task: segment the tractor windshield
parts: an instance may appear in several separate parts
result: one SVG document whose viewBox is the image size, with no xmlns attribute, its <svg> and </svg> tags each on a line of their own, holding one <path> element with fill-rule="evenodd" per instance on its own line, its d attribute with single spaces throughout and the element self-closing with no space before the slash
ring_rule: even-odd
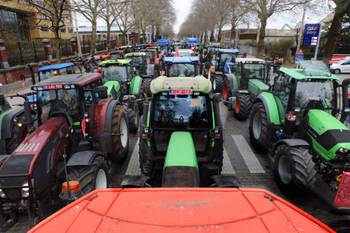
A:
<svg viewBox="0 0 350 233">
<path fill-rule="evenodd" d="M 128 74 L 128 70 L 126 66 L 119 66 L 113 65 L 104 68 L 103 77 L 104 81 L 119 81 L 123 82 L 127 81 Z"/>
<path fill-rule="evenodd" d="M 131 57 L 127 57 L 132 60 L 131 62 L 133 64 L 131 65 L 138 66 L 142 65 L 146 63 L 145 60 L 146 57 L 142 56 L 135 56 Z"/>
<path fill-rule="evenodd" d="M 311 101 L 320 101 L 324 108 L 332 108 L 334 100 L 334 91 L 333 82 L 330 80 L 312 80 L 310 81 L 299 81 L 297 84 L 295 99 L 295 107 L 299 107 L 303 109 L 307 107 L 308 103 Z"/>
<path fill-rule="evenodd" d="M 265 79 L 265 73 L 266 75 L 265 66 L 264 64 L 244 64 L 243 69 L 243 73 L 242 77 L 249 79 Z"/>
<path fill-rule="evenodd" d="M 76 89 L 51 89 L 49 90 L 41 90 L 37 92 L 38 100 L 38 104 L 42 111 L 42 117 L 47 118 L 51 113 L 56 112 L 66 112 L 73 117 L 80 113 L 79 108 L 79 100 L 78 93 Z"/>
<path fill-rule="evenodd" d="M 220 56 L 220 60 L 222 63 L 227 62 L 229 62 L 234 63 L 235 61 L 236 56 L 237 55 L 233 54 L 222 53 Z"/>
<path fill-rule="evenodd" d="M 159 95 L 155 97 L 155 102 L 154 121 L 155 127 L 164 128 L 184 127 L 185 128 L 205 128 L 209 127 L 207 103 L 206 97 L 201 95 L 197 96 L 189 95 L 178 96 L 170 95 Z"/>
<path fill-rule="evenodd" d="M 191 64 L 173 64 L 169 66 L 168 76 L 171 77 L 184 77 L 184 76 L 188 77 L 195 76 L 195 65 Z"/>
</svg>

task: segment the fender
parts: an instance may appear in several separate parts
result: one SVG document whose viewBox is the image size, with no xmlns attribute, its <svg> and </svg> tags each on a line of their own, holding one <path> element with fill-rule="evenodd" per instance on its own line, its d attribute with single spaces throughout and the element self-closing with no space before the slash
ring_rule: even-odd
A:
<svg viewBox="0 0 350 233">
<path fill-rule="evenodd" d="M 255 103 L 261 101 L 263 104 L 265 108 L 267 115 L 268 122 L 271 124 L 277 125 L 281 125 L 281 118 L 279 114 L 279 110 L 276 102 L 274 97 L 271 93 L 267 92 L 262 92 L 254 102 Z"/>
<path fill-rule="evenodd" d="M 265 83 L 258 79 L 250 79 L 248 82 L 248 90 L 250 94 L 256 97 L 261 93 L 265 91 L 265 92 L 269 90 L 269 86 L 265 84 Z"/>
<path fill-rule="evenodd" d="M 3 139 L 7 139 L 12 137 L 12 130 L 14 123 L 14 119 L 24 113 L 24 109 L 22 108 L 14 108 L 7 111 L 3 114 L 3 116 L 0 124 L 1 126 L 1 133 L 0 138 Z"/>
<path fill-rule="evenodd" d="M 67 163 L 67 167 L 82 166 L 87 166 L 92 164 L 96 157 L 101 156 L 105 157 L 105 156 L 102 152 L 96 151 L 81 151 L 73 154 L 70 158 Z"/>
<path fill-rule="evenodd" d="M 233 92 L 237 90 L 239 90 L 239 81 L 235 74 L 226 74 L 227 81 L 228 80 L 232 85 L 231 87 Z"/>
<path fill-rule="evenodd" d="M 300 139 L 283 139 L 279 141 L 274 145 L 273 150 L 274 152 L 276 148 L 282 144 L 285 144 L 289 146 L 290 147 L 298 147 L 296 146 L 308 147 L 310 146 L 309 143 L 304 140 Z"/>
<path fill-rule="evenodd" d="M 141 91 L 142 79 L 140 76 L 136 76 L 132 78 L 130 86 L 130 93 L 133 95 L 138 95 L 140 92 Z"/>
<path fill-rule="evenodd" d="M 109 97 L 117 98 L 118 94 L 120 91 L 120 87 L 121 87 L 119 82 L 117 81 L 108 81 L 106 82 L 105 82 L 103 86 L 107 87 L 107 93 Z"/>
</svg>

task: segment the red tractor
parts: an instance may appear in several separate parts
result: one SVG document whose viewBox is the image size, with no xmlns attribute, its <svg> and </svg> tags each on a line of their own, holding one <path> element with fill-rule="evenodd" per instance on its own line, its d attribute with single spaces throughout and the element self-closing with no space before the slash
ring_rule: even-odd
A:
<svg viewBox="0 0 350 233">
<path fill-rule="evenodd" d="M 117 101 L 107 97 L 107 90 L 102 85 L 102 79 L 100 74 L 92 73 L 58 76 L 43 81 L 32 87 L 35 92 L 37 111 L 35 125 L 25 139 L 11 155 L 0 155 L 0 211 L 3 222 L 2 228 L 6 229 L 14 223 L 18 214 L 27 212 L 34 223 L 71 201 L 95 189 L 105 188 L 109 186 L 109 169 L 110 162 L 119 162 L 127 155 L 128 147 L 128 124 L 124 106 Z M 70 190 L 73 186 L 64 188 L 62 184 L 79 182 L 80 186 L 79 195 L 72 196 Z M 62 193 L 61 190 L 69 193 Z"/>
</svg>

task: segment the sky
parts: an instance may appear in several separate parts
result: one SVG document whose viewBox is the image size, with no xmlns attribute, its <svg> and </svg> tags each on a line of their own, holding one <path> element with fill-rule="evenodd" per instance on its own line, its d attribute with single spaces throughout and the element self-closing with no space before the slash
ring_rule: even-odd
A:
<svg viewBox="0 0 350 233">
<path fill-rule="evenodd" d="M 177 33 L 178 33 L 181 25 L 186 19 L 189 14 L 190 14 L 191 10 L 191 6 L 193 2 L 193 0 L 173 0 L 173 2 L 176 14 L 176 21 L 174 27 L 174 32 Z"/>
</svg>

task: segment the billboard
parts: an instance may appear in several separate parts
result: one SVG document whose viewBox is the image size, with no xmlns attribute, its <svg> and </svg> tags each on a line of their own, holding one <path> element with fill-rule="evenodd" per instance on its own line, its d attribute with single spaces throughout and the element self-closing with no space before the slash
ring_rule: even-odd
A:
<svg viewBox="0 0 350 233">
<path fill-rule="evenodd" d="M 319 23 L 317 24 L 305 24 L 304 37 L 304 38 L 303 42 L 304 46 L 316 46 L 318 41 L 318 38 L 320 30 L 320 25 Z"/>
</svg>

